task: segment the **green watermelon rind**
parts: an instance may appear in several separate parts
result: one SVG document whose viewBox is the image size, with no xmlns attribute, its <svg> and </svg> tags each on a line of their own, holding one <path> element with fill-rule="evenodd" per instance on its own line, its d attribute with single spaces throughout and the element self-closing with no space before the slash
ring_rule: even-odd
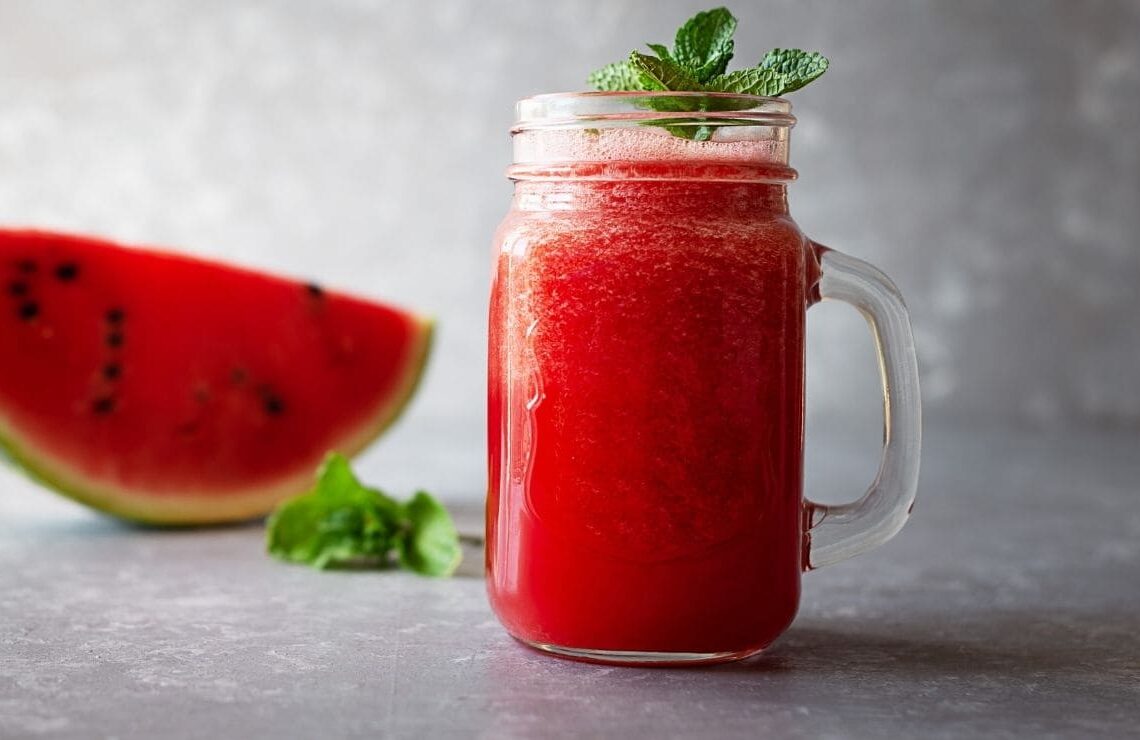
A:
<svg viewBox="0 0 1140 740">
<path fill-rule="evenodd" d="M 21 445 L 0 415 L 0 458 L 6 458 L 38 483 L 76 501 L 113 516 L 142 525 L 173 527 L 230 523 L 260 518 L 269 513 L 276 504 L 311 487 L 316 469 L 327 451 L 322 451 L 309 470 L 303 468 L 271 488 L 266 487 L 156 496 L 85 483 L 81 474 L 67 474 L 66 462 L 35 454 L 33 444 Z M 421 384 L 434 341 L 435 321 L 430 318 L 409 316 L 417 329 L 404 376 L 395 393 L 389 394 L 382 405 L 351 433 L 329 446 L 349 458 L 363 451 L 402 416 Z"/>
</svg>

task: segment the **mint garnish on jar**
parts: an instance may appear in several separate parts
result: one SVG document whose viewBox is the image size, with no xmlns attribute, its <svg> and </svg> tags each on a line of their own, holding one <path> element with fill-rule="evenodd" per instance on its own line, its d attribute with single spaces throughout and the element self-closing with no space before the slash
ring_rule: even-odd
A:
<svg viewBox="0 0 1140 740">
<path fill-rule="evenodd" d="M 724 7 L 697 13 L 677 31 L 672 50 L 661 44 L 646 44 L 654 53 L 650 55 L 634 50 L 628 59 L 610 64 L 592 73 L 587 81 L 599 91 L 693 92 L 728 93 L 775 97 L 802 88 L 828 70 L 829 61 L 822 54 L 794 49 L 771 49 L 755 67 L 728 72 L 727 67 L 734 55 L 733 35 L 737 25 L 737 19 Z M 735 108 L 732 100 L 713 96 L 690 96 L 671 98 L 647 98 L 647 104 L 654 109 L 668 112 L 721 111 Z M 676 125 L 681 122 L 658 121 L 655 125 L 663 125 L 676 135 L 703 141 L 710 137 L 715 126 L 694 126 Z"/>
</svg>

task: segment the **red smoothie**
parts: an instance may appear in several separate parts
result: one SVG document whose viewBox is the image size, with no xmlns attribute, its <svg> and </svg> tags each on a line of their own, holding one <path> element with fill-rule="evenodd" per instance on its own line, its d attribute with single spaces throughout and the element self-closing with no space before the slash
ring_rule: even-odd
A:
<svg viewBox="0 0 1140 740">
<path fill-rule="evenodd" d="M 803 559 L 802 453 L 805 309 L 815 265 L 806 240 L 787 212 L 785 185 L 795 174 L 760 144 L 692 142 L 644 128 L 559 132 L 578 157 L 550 167 L 514 168 L 515 201 L 497 236 L 497 271 L 491 299 L 489 391 L 490 476 L 487 515 L 487 574 L 491 605 L 511 635 L 533 644 L 569 649 L 653 653 L 748 654 L 767 645 L 788 626 L 796 610 Z M 600 147 L 610 154 L 605 165 L 589 158 Z M 611 155 L 624 146 L 631 154 L 623 161 Z"/>
</svg>

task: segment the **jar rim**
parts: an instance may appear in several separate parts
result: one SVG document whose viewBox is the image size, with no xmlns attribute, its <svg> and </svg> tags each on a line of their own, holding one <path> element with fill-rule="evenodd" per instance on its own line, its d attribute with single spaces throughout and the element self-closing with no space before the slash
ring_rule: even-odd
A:
<svg viewBox="0 0 1140 740">
<path fill-rule="evenodd" d="M 586 91 L 536 94 L 519 100 L 516 105 L 516 120 L 511 129 L 512 134 L 535 129 L 605 127 L 637 124 L 663 118 L 691 125 L 698 122 L 721 125 L 773 126 L 787 128 L 794 126 L 796 119 L 791 113 L 791 103 L 784 98 L 707 91 Z M 666 105 L 668 100 L 677 101 L 671 108 Z"/>
</svg>

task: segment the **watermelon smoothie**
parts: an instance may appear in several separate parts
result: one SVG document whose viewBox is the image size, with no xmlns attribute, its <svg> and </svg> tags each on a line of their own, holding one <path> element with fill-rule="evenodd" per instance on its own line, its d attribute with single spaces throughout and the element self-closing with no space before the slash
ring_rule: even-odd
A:
<svg viewBox="0 0 1140 740">
<path fill-rule="evenodd" d="M 786 164 L 786 127 L 753 127 L 753 135 L 699 143 L 651 125 L 595 129 L 563 128 L 516 131 L 515 197 L 496 238 L 497 264 L 491 302 L 489 388 L 488 588 L 493 609 L 512 635 L 534 646 L 577 657 L 639 661 L 723 660 L 760 651 L 785 629 L 796 612 L 805 547 L 802 472 L 805 313 L 818 272 L 815 253 L 787 212 L 786 186 L 796 175 Z"/>
</svg>

